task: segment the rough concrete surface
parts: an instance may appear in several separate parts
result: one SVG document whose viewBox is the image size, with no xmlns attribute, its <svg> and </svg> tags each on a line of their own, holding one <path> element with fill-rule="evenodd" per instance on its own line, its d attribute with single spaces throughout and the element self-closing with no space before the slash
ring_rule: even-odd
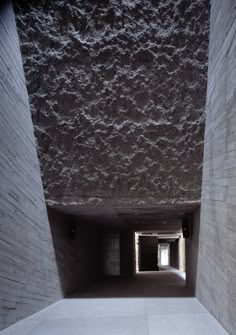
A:
<svg viewBox="0 0 236 335">
<path fill-rule="evenodd" d="M 30 101 L 30 105 L 36 134 L 47 201 L 51 205 L 63 204 L 96 205 L 102 204 L 106 198 L 125 202 L 131 198 L 136 205 L 176 201 L 183 202 L 200 200 L 200 195 L 207 61 L 208 29 L 209 4 L 207 0 L 118 1 L 72 1 L 58 0 L 52 1 L 16 1 L 15 7 Z"/>
</svg>

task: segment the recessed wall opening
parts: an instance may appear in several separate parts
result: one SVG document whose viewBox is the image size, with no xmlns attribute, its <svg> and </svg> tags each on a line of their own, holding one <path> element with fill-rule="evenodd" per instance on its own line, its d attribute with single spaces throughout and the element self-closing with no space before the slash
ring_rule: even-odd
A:
<svg viewBox="0 0 236 335">
<path fill-rule="evenodd" d="M 135 232 L 135 270 L 136 274 L 143 272 L 152 271 L 163 271 L 176 270 L 180 271 L 184 279 L 186 276 L 186 271 L 185 266 L 186 262 L 185 257 L 185 241 L 182 233 L 176 234 L 162 234 L 155 232 Z"/>
<path fill-rule="evenodd" d="M 83 215 L 69 214 L 58 211 L 50 210 L 49 215 L 58 266 L 66 297 L 88 296 L 101 297 L 125 297 L 129 296 L 136 297 L 143 296 L 164 297 L 189 296 L 186 286 L 185 275 L 185 242 L 182 231 L 182 221 L 180 215 L 172 221 L 162 220 L 152 223 L 154 214 L 149 214 L 150 210 L 145 210 L 145 216 L 142 214 L 139 220 L 138 215 L 128 214 L 116 216 L 123 219 L 123 222 L 115 221 L 113 216 L 109 213 L 105 213 L 104 209 L 99 212 L 90 210 Z M 75 235 L 73 239 L 68 236 L 66 227 L 73 227 L 76 223 Z M 83 272 L 83 277 L 80 281 L 80 286 L 76 289 L 79 274 Z M 60 246 L 62 242 L 67 253 L 62 255 Z M 57 232 L 61 221 L 61 229 Z M 145 226 L 152 228 L 145 230 Z M 77 264 L 80 259 L 80 268 Z M 146 221 L 140 219 L 145 217 Z"/>
<path fill-rule="evenodd" d="M 103 208 L 99 209 L 95 208 L 82 209 L 78 212 L 71 207 L 69 213 L 58 211 L 57 215 L 50 210 L 49 219 L 53 227 L 53 237 L 60 275 L 65 287 L 65 296 L 70 297 L 80 296 L 109 297 L 134 297 L 145 296 L 162 297 L 191 296 L 192 293 L 188 291 L 187 283 L 185 279 L 185 247 L 188 247 L 188 242 L 185 244 L 183 222 L 188 229 L 188 223 L 183 220 L 190 211 L 188 207 L 179 209 L 175 207 L 162 208 L 110 209 Z M 76 222 L 77 226 L 75 240 L 63 238 L 63 232 L 54 232 L 58 227 L 58 218 L 62 218 L 62 223 L 65 227 Z M 188 273 L 194 270 L 188 253 Z M 80 280 L 80 285 L 76 289 L 77 276 L 81 276 L 82 272 L 84 281 Z M 62 255 L 60 246 L 61 242 L 67 250 L 66 254 Z M 66 257 L 69 252 L 72 257 Z"/>
</svg>

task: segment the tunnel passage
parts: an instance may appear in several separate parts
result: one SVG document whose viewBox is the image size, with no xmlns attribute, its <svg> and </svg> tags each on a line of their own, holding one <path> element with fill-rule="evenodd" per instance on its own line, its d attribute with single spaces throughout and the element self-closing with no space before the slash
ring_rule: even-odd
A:
<svg viewBox="0 0 236 335">
<path fill-rule="evenodd" d="M 170 266 L 180 270 L 180 271 L 185 272 L 185 241 L 183 237 L 183 233 L 179 232 L 178 233 L 172 232 L 168 234 L 164 233 L 152 232 L 144 232 L 140 233 L 135 233 L 136 246 L 135 255 L 137 259 L 136 272 L 145 271 L 160 271 L 167 268 Z"/>
<path fill-rule="evenodd" d="M 186 265 L 186 254 L 188 245 L 183 237 L 183 231 L 182 226 L 187 214 L 197 210 L 197 204 L 193 206 L 185 205 L 175 207 L 171 206 L 159 208 L 141 208 L 129 209 L 125 208 L 113 209 L 95 208 L 79 209 L 71 208 L 63 213 L 61 209 L 49 209 L 49 218 L 54 245 L 64 296 L 69 296 L 76 291 L 82 291 L 86 288 L 91 288 L 99 282 L 109 280 L 119 280 L 123 278 L 143 279 L 142 273 L 149 272 L 153 283 L 158 279 L 153 273 L 160 273 L 166 271 L 178 271 L 184 273 L 189 271 L 191 280 L 186 284 L 190 285 L 194 277 L 194 266 L 189 261 L 190 269 Z"/>
<path fill-rule="evenodd" d="M 2 159 L 1 166 L 3 179 L 2 188 L 1 219 L 6 223 L 2 226 L 4 237 L 2 242 L 4 254 L 1 270 L 3 274 L 1 310 L 0 327 L 8 325 L 56 301 L 65 295 L 77 288 L 82 288 L 105 274 L 115 277 L 129 277 L 135 273 L 135 266 L 132 235 L 136 231 L 166 231 L 164 221 L 175 231 L 174 224 L 185 212 L 192 211 L 194 202 L 200 200 L 206 79 L 207 75 L 208 19 L 209 6 L 208 0 L 188 2 L 184 1 L 147 1 L 143 7 L 138 1 L 110 1 L 109 7 L 106 1 L 60 1 L 51 2 L 39 1 L 14 1 L 15 15 L 10 1 L 6 1 L 8 10 L 0 12 L 3 80 L 1 120 Z M 60 214 L 49 213 L 53 242 L 51 238 L 46 211 L 44 192 L 48 207 L 60 210 Z M 33 120 L 41 171 L 39 167 L 32 124 L 30 114 Z M 157 207 L 164 203 L 172 203 L 171 208 Z M 179 202 L 183 204 L 174 208 L 173 203 Z M 54 256 L 53 244 L 56 251 L 57 265 Z M 191 206 L 183 207 L 189 201 Z M 163 213 L 168 213 L 168 221 Z M 20 39 L 19 45 L 17 27 Z M 57 267 L 60 273 L 59 281 Z"/>
</svg>

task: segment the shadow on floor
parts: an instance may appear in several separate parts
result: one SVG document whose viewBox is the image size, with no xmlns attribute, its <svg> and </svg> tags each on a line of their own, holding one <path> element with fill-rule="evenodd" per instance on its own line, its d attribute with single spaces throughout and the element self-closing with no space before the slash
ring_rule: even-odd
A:
<svg viewBox="0 0 236 335">
<path fill-rule="evenodd" d="M 88 290 L 84 291 L 75 292 L 67 298 L 91 298 L 132 297 L 191 297 L 193 296 L 190 291 L 186 286 L 186 282 L 179 271 L 161 271 L 159 272 L 142 272 L 137 274 L 132 278 L 108 277 L 98 282 L 92 287 Z"/>
</svg>

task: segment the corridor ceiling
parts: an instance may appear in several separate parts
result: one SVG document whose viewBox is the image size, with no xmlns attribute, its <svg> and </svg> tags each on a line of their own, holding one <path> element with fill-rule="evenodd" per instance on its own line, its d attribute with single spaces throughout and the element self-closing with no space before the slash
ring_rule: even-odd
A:
<svg viewBox="0 0 236 335">
<path fill-rule="evenodd" d="M 58 210 L 61 211 L 78 216 L 80 221 L 84 223 L 97 225 L 99 227 L 108 227 L 116 229 L 119 228 L 127 228 L 133 231 L 154 231 L 167 233 L 174 232 L 182 232 L 182 220 L 186 213 L 191 213 L 199 207 L 199 203 L 193 203 L 191 204 L 184 204 L 166 205 L 150 208 L 110 208 L 83 207 L 73 206 L 57 207 Z"/>
<path fill-rule="evenodd" d="M 209 18 L 209 0 L 134 1 L 106 0 L 81 1 L 77 0 L 33 1 L 15 0 L 15 10 L 31 110 L 38 146 L 38 150 L 46 198 L 48 206 L 78 209 L 80 215 L 96 217 L 102 207 L 101 221 L 136 226 L 164 221 L 172 222 L 180 218 L 182 211 L 173 204 L 166 212 L 158 205 L 178 203 L 188 207 L 200 202 L 203 151 L 204 117 L 206 95 Z"/>
</svg>

